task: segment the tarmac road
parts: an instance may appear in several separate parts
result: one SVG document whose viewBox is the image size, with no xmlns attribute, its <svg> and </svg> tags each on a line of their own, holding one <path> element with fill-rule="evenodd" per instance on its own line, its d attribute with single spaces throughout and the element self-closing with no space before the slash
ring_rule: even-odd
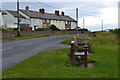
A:
<svg viewBox="0 0 120 80">
<path fill-rule="evenodd" d="M 2 71 L 4 71 L 14 66 L 24 60 L 30 57 L 39 53 L 47 51 L 57 49 L 66 48 L 70 47 L 68 45 L 64 45 L 60 44 L 59 43 L 64 40 L 74 36 L 75 35 L 63 35 L 61 36 L 53 36 L 45 37 L 30 39 L 23 40 L 7 41 L 3 41 L 2 44 Z"/>
</svg>

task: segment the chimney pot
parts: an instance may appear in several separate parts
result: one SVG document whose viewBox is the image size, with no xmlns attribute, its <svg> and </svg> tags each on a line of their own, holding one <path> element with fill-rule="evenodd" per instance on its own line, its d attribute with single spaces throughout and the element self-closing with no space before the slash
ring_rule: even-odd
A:
<svg viewBox="0 0 120 80">
<path fill-rule="evenodd" d="M 55 14 L 59 16 L 59 10 L 55 10 Z"/>
<path fill-rule="evenodd" d="M 29 10 L 29 6 L 27 6 L 25 7 L 28 12 Z"/>
<path fill-rule="evenodd" d="M 62 10 L 61 15 L 64 16 L 64 12 Z"/>
<path fill-rule="evenodd" d="M 40 7 L 39 12 L 40 12 L 44 14 L 45 13 L 45 9 L 43 8 L 41 9 Z"/>
</svg>

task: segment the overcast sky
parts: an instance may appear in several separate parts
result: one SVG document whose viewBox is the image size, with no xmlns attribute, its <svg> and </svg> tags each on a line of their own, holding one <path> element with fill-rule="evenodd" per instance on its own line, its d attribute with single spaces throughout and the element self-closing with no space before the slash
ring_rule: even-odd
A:
<svg viewBox="0 0 120 80">
<path fill-rule="evenodd" d="M 67 15 L 68 15 L 75 19 L 76 19 L 75 14 L 75 9 L 78 8 L 79 10 L 79 25 L 82 29 L 83 27 L 83 17 L 85 21 L 85 28 L 87 28 L 92 31 L 99 30 L 101 30 L 101 19 L 103 19 L 104 27 L 104 29 L 113 29 L 118 27 L 118 1 L 120 0 L 73 0 L 75 1 L 71 0 L 61 0 L 57 1 L 53 0 L 20 0 L 20 7 L 21 9 L 25 9 L 25 5 L 26 6 L 28 5 L 32 11 L 33 10 L 38 11 L 40 7 L 41 8 L 45 8 L 47 13 L 54 13 L 55 9 L 56 10 L 64 11 L 66 16 Z M 15 1 L 17 0 L 6 0 L 6 2 L 3 2 L 3 0 L 2 1 L 2 9 L 5 10 L 16 10 L 16 3 Z M 38 3 L 41 2 L 43 3 Z M 46 6 L 47 5 L 49 6 Z"/>
</svg>

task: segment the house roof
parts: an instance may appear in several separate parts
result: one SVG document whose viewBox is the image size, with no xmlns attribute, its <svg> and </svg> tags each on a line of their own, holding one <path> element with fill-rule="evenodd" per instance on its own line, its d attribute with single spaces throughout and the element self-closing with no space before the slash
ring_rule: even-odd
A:
<svg viewBox="0 0 120 80">
<path fill-rule="evenodd" d="M 14 17 L 18 17 L 17 15 L 17 11 L 9 10 L 5 10 L 8 12 L 14 16 Z M 26 18 L 20 14 L 19 18 L 20 17 L 21 18 Z"/>
<path fill-rule="evenodd" d="M 20 9 L 21 13 L 22 12 L 31 18 L 45 19 L 49 19 L 58 20 L 70 21 L 74 21 L 75 23 L 75 20 L 74 19 L 70 17 L 65 15 L 66 16 L 59 15 L 59 16 L 55 14 L 49 13 L 44 13 L 44 14 L 40 12 L 36 11 L 34 11 L 28 10 L 30 11 Z"/>
</svg>

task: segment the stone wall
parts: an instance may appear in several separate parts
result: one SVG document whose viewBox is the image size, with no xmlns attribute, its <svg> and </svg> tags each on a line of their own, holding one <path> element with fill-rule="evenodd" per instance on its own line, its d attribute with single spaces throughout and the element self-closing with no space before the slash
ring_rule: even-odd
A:
<svg viewBox="0 0 120 80">
<path fill-rule="evenodd" d="M 58 34 L 71 34 L 71 33 L 75 34 L 77 32 L 75 31 L 53 31 L 48 30 L 44 31 L 20 31 L 20 36 L 24 37 L 27 36 L 32 36 L 45 35 Z M 6 38 L 10 38 L 17 37 L 17 31 L 11 31 L 7 32 L 2 32 L 2 38 L 5 39 Z M 79 33 L 81 33 L 80 30 Z"/>
</svg>

